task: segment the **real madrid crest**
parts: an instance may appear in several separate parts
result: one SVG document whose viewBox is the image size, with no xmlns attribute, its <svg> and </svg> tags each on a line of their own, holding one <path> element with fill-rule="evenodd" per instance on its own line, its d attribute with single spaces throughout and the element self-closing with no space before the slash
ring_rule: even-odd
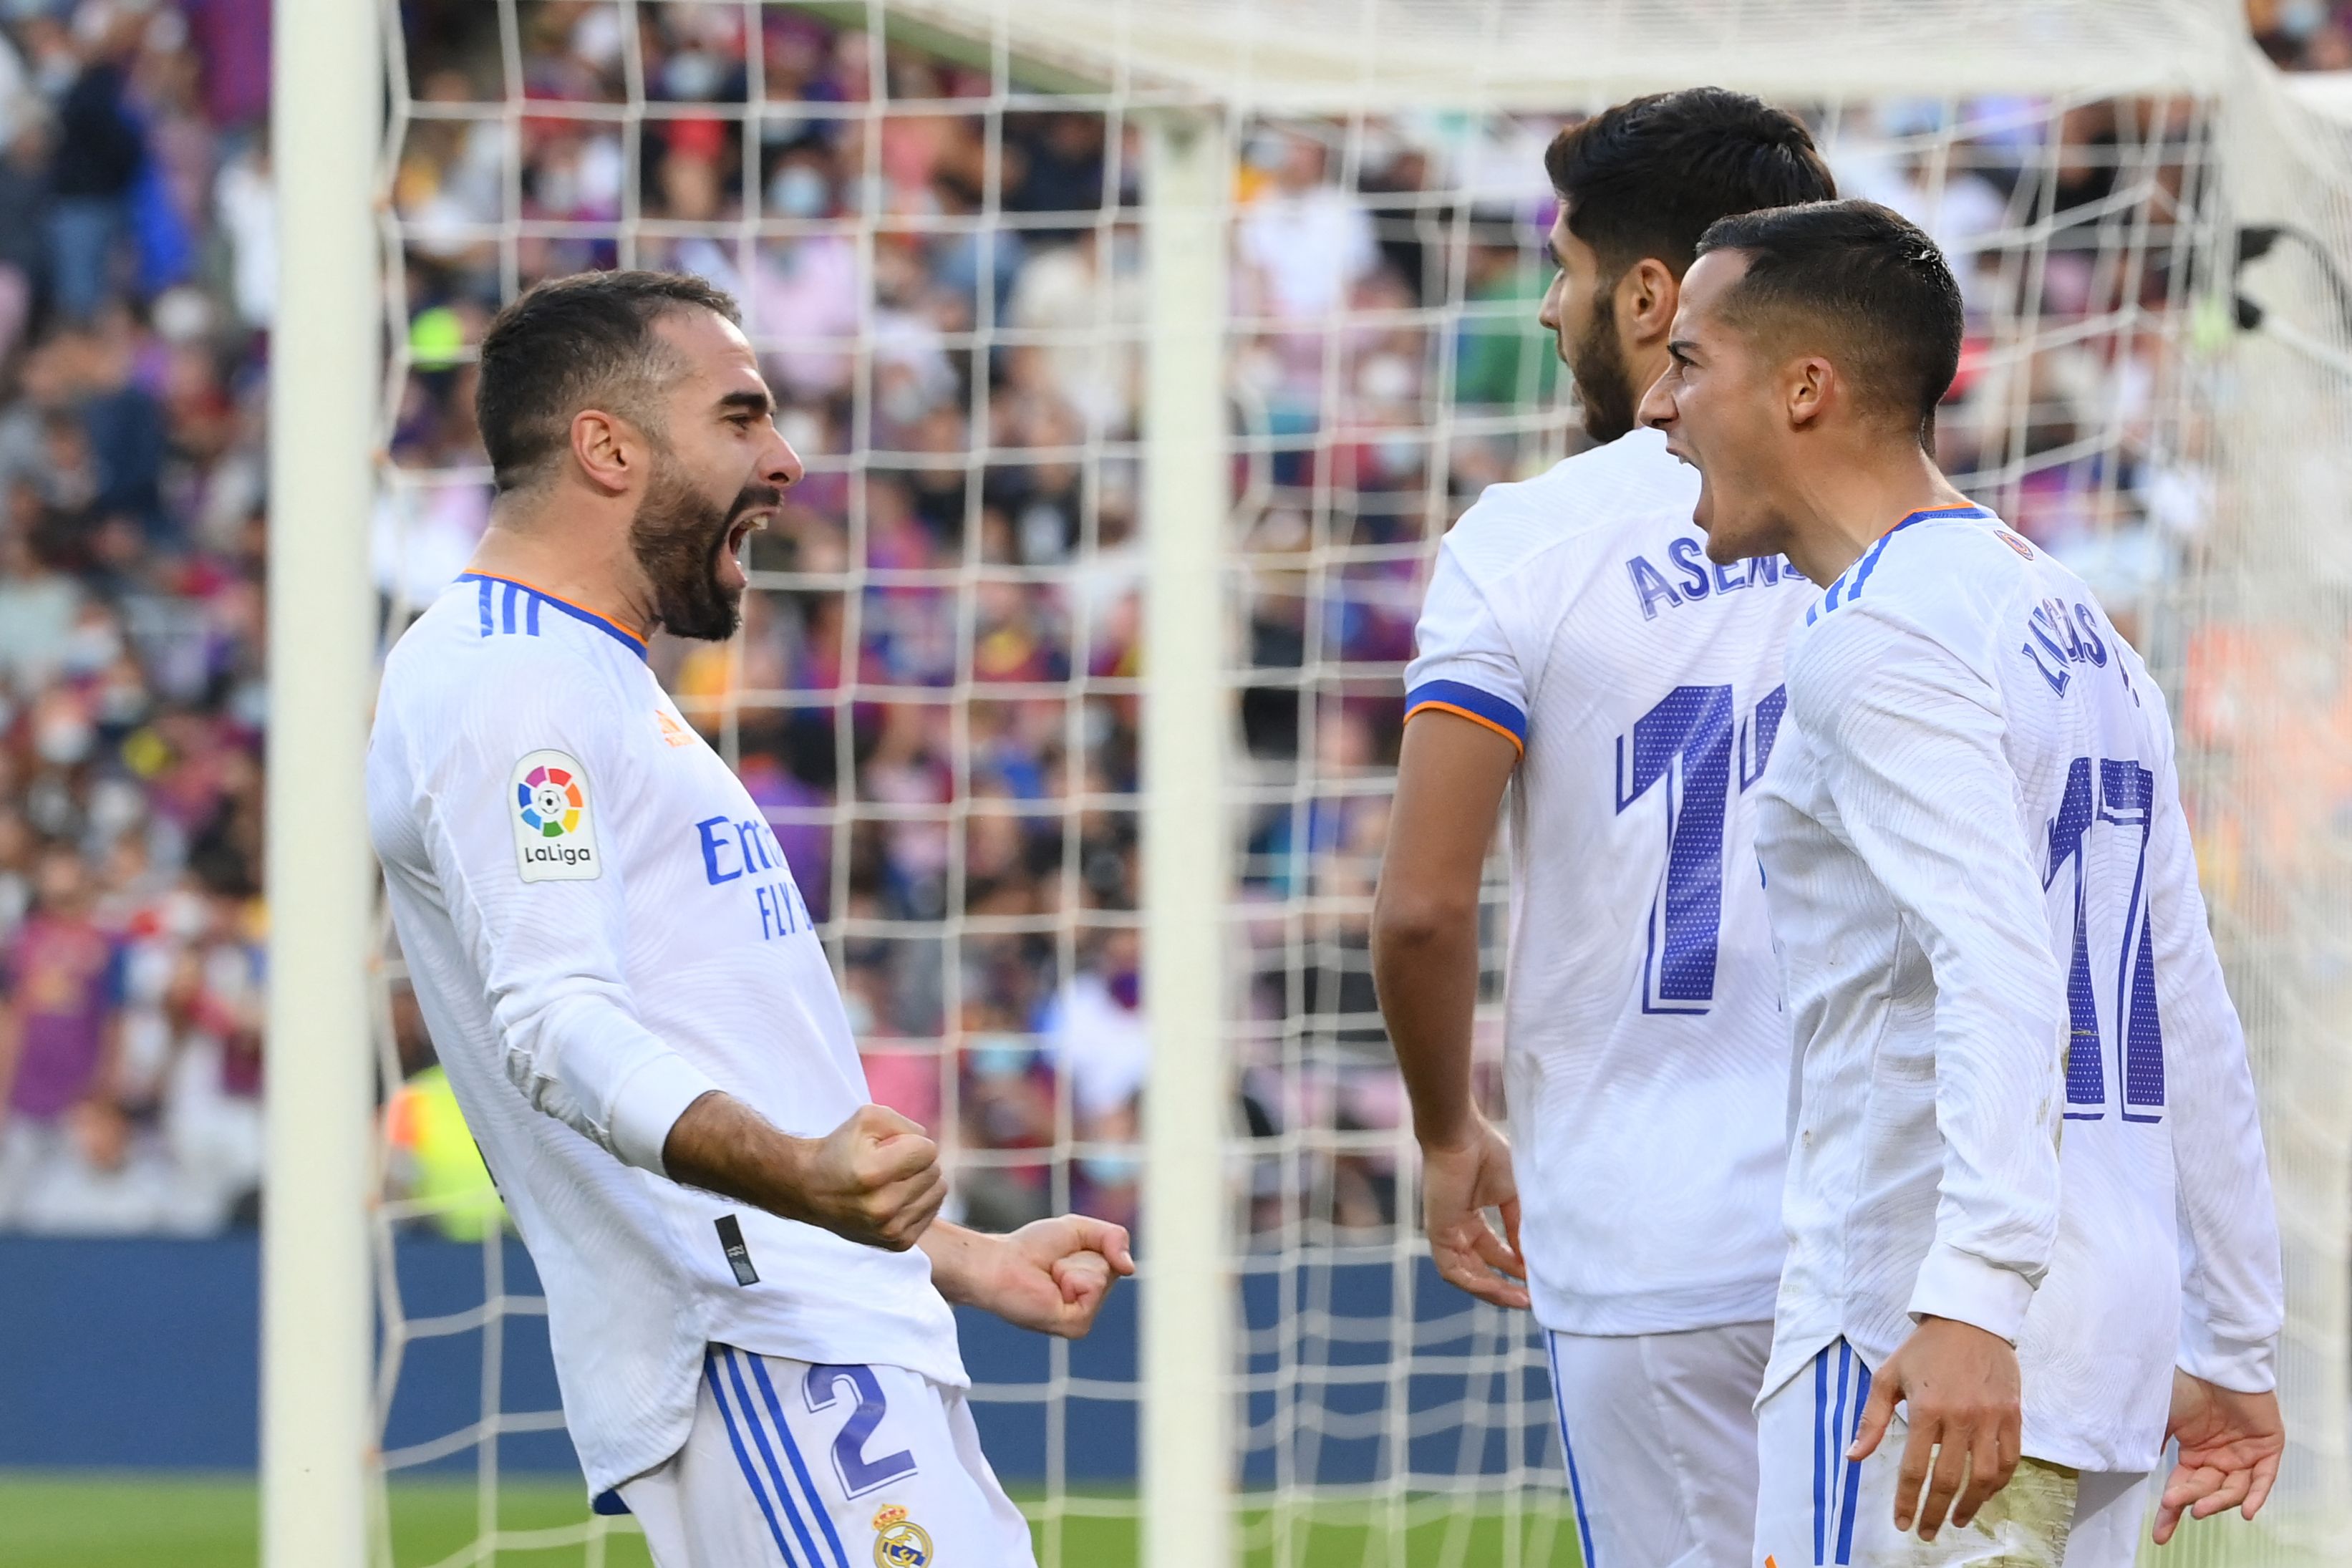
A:
<svg viewBox="0 0 2352 1568">
<path fill-rule="evenodd" d="M 893 1504 L 881 1509 L 871 1521 L 877 1534 L 874 1554 L 876 1568 L 926 1568 L 932 1563 L 932 1544 L 927 1532 L 908 1518 L 906 1507 Z"/>
</svg>

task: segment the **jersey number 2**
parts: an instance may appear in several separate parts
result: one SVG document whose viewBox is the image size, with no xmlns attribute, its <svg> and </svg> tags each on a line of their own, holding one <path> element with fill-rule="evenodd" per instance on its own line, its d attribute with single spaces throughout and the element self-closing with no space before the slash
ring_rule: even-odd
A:
<svg viewBox="0 0 2352 1568">
<path fill-rule="evenodd" d="M 848 1382 L 857 1394 L 857 1404 L 832 1446 L 832 1459 L 846 1496 L 853 1499 L 918 1468 L 911 1452 L 901 1450 L 869 1460 L 862 1450 L 887 1411 L 885 1393 L 870 1367 L 860 1364 L 812 1364 L 806 1375 L 803 1391 L 808 1409 L 814 1414 L 830 1408 L 837 1402 L 837 1384 Z"/>
<path fill-rule="evenodd" d="M 1749 721 L 1735 735 L 1732 686 L 1677 686 L 1616 742 L 1616 811 L 1621 815 L 1656 790 L 1663 795 L 1666 834 L 1665 868 L 1648 914 L 1642 1006 L 1646 1013 L 1704 1014 L 1714 1000 L 1723 888 L 1725 825 L 1730 809 L 1735 738 L 1739 753 L 1738 790 L 1743 793 L 1761 777 L 1786 707 L 1786 687 L 1777 687 L 1758 703 Z"/>
</svg>

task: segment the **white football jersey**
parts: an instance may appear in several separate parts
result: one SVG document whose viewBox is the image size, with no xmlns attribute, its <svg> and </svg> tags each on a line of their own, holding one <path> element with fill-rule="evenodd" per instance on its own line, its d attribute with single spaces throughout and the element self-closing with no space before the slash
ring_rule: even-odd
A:
<svg viewBox="0 0 2352 1568">
<path fill-rule="evenodd" d="M 2019 1344 L 2028 1456 L 2094 1471 L 2144 1471 L 2158 1461 L 2173 1364 L 2234 1389 L 2264 1390 L 2284 1310 L 2277 1236 L 2245 1047 L 2207 929 L 2162 696 L 2078 577 L 1976 507 L 1912 513 L 1811 603 L 1788 649 L 1788 714 L 1761 795 L 1759 839 L 1798 1049 L 1797 1099 L 1786 1207 L 1791 1250 L 1780 1298 L 1769 1392 L 1842 1334 L 1876 1367 L 1927 1313 L 1975 1323 Z"/>
<path fill-rule="evenodd" d="M 415 991 L 450 1082 L 542 1279 L 566 1421 L 592 1489 L 600 1491 L 664 1461 L 688 1439 L 708 1342 L 811 1363 L 899 1365 L 950 1387 L 965 1384 L 952 1318 L 921 1252 L 875 1249 L 665 1179 L 661 1152 L 671 1124 L 697 1097 L 716 1088 L 741 1099 L 789 1134 L 812 1138 L 832 1131 L 868 1099 L 865 1078 L 830 966 L 775 837 L 738 778 L 683 721 L 646 665 L 644 640 L 625 627 L 518 583 L 469 574 L 412 625 L 387 659 L 367 766 L 370 826 Z"/>
<path fill-rule="evenodd" d="M 1506 1087 L 1534 1310 L 1545 1328 L 1584 1335 L 1666 1332 L 1769 1319 L 1783 1252 L 1779 1215 L 1790 1046 L 1752 843 L 1754 793 L 1781 719 L 1781 649 L 1811 588 L 1777 557 L 1717 568 L 1691 519 L 1698 480 L 1646 429 L 1566 460 L 1534 480 L 1490 487 L 1444 539 L 1417 632 L 1419 655 L 1407 671 L 1409 713 L 1444 710 L 1502 731 L 1523 749 L 1506 813 L 1512 886 L 1506 1008 Z"/>
</svg>

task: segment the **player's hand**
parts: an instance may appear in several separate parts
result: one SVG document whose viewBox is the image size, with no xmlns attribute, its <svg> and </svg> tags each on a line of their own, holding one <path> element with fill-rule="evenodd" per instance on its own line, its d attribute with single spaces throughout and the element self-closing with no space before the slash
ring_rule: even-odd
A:
<svg viewBox="0 0 2352 1568">
<path fill-rule="evenodd" d="M 1927 1316 L 1878 1372 L 1847 1458 L 1857 1463 L 1877 1448 L 1899 1402 L 1906 1406 L 1909 1434 L 1895 1488 L 1894 1519 L 1898 1531 L 1911 1532 L 1916 1520 L 1920 1539 L 1932 1542 L 1947 1518 L 1961 1528 L 2010 1480 L 2021 1455 L 2021 1376 L 2014 1347 L 1995 1334 L 1958 1321 Z M 1919 1504 L 1923 1482 L 1927 1487 L 1924 1508 Z"/>
<path fill-rule="evenodd" d="M 1518 1240 L 1520 1213 L 1507 1139 L 1482 1117 L 1476 1117 L 1467 1138 L 1455 1146 L 1423 1144 L 1423 1203 L 1424 1229 L 1437 1269 L 1450 1283 L 1480 1299 L 1506 1308 L 1528 1308 L 1527 1268 Z M 1498 1236 L 1484 1212 L 1489 1208 L 1498 1209 L 1504 1228 Z"/>
<path fill-rule="evenodd" d="M 1018 1326 L 1073 1340 L 1087 1333 L 1117 1279 L 1135 1272 L 1127 1232 L 1121 1226 L 1083 1215 L 1066 1215 L 1036 1221 L 1008 1236 L 992 1238 L 990 1265 L 967 1299 Z"/>
<path fill-rule="evenodd" d="M 2167 1436 L 2179 1444 L 2178 1461 L 2165 1487 L 2155 1519 L 2151 1538 L 2158 1546 L 2168 1543 L 2184 1511 L 2200 1521 L 2237 1505 L 2247 1521 L 2255 1517 L 2274 1485 L 2285 1444 L 2283 1419 L 2275 1393 L 2247 1394 L 2224 1389 L 2176 1369 Z"/>
<path fill-rule="evenodd" d="M 868 1104 L 818 1142 L 802 1168 L 798 1192 L 805 1212 L 795 1215 L 856 1242 L 900 1252 L 915 1245 L 938 1212 L 948 1192 L 935 1144 L 916 1122 L 888 1108 Z"/>
</svg>

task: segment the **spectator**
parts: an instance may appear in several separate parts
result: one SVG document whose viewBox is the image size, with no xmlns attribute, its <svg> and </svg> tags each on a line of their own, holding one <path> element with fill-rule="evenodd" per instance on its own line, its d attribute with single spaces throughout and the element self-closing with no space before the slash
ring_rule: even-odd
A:
<svg viewBox="0 0 2352 1568">
<path fill-rule="evenodd" d="M 972 1217 L 1011 1225 L 1051 1204 L 1131 1206 L 1149 1038 L 1138 1002 L 1141 332 L 1150 301 L 1137 241 L 1137 132 L 1097 112 L 1004 110 L 991 80 L 788 7 L 524 6 L 524 115 L 509 120 L 500 8 L 467 0 L 403 0 L 415 98 L 390 192 L 410 317 L 374 544 L 387 630 L 447 583 L 488 515 L 467 352 L 512 287 L 623 258 L 620 216 L 635 207 L 629 259 L 699 268 L 738 289 L 785 428 L 812 471 L 749 554 L 757 584 L 736 644 L 652 649 L 683 711 L 742 772 L 835 948 L 874 1090 L 943 1137 Z M 267 8 L 246 0 L 85 0 L 0 7 L 0 953 L 49 951 L 52 865 L 79 854 L 86 921 L 121 955 L 100 994 L 106 1068 L 61 1112 L 7 1112 L 0 1178 L 19 1194 L 0 1224 L 202 1228 L 248 1216 L 258 1174 L 265 338 L 278 280 L 266 134 Z M 1545 121 L 1422 121 L 1255 123 L 1235 183 L 1233 563 L 1247 628 L 1230 651 L 1244 721 L 1236 907 L 1256 1224 L 1393 1225 L 1400 1175 L 1384 1145 L 1400 1113 L 1365 982 L 1361 927 L 1423 568 L 1432 543 L 1483 488 L 1549 460 L 1571 425 L 1533 304 L 1550 271 L 1538 242 Z M 1971 348 L 1938 433 L 1944 456 L 2102 581 L 2116 614 L 2158 593 L 2214 486 L 2175 439 L 2179 245 L 2132 226 L 2168 223 L 2199 175 L 2199 132 L 2178 106 L 1969 101 L 1839 113 L 1839 168 L 1964 251 Z M 2352 63 L 2347 4 L 2256 0 L 2263 47 L 2297 67 Z M 61 1028 L 14 979 L 0 1000 L 0 1038 L 29 1040 Z M 430 1042 L 413 1026 L 398 1037 L 404 1074 L 430 1071 Z M 614 116 L 635 81 L 660 101 L 640 120 Z"/>
<path fill-rule="evenodd" d="M 75 579 L 52 568 L 34 546 L 31 523 L 38 517 L 37 502 L 28 489 L 19 489 L 9 522 L 0 528 L 0 678 L 22 693 L 39 690 L 57 664 L 83 604 L 84 593 Z"/>
<path fill-rule="evenodd" d="M 39 859 L 34 904 L 5 953 L 6 1011 L 0 1018 L 0 1226 L 12 1221 L 51 1167 L 76 1162 L 98 1170 L 118 1169 L 123 1158 L 124 1117 L 112 1094 L 122 983 L 122 948 L 93 918 L 94 890 L 80 857 L 68 847 L 52 847 Z"/>
<path fill-rule="evenodd" d="M 25 115 L 0 148 L 0 360 L 15 353 L 47 287 L 47 249 L 45 243 L 48 132 L 46 124 L 37 116 Z"/>
<path fill-rule="evenodd" d="M 1068 1082 L 1076 1141 L 1090 1147 L 1077 1163 L 1086 1210 L 1130 1224 L 1135 1215 L 1139 1163 L 1133 1151 L 1140 1136 L 1139 1104 L 1150 1068 L 1150 1039 L 1139 1008 L 1139 933 L 1129 928 L 1106 932 L 1091 963 L 1071 977 L 1045 1010 L 1040 1025 L 1045 1058 Z"/>
<path fill-rule="evenodd" d="M 1263 312 L 1290 322 L 1318 323 L 1339 311 L 1350 287 L 1372 269 L 1380 258 L 1371 221 L 1363 205 L 1327 177 L 1328 153 L 1322 142 L 1303 133 L 1288 132 L 1270 136 L 1272 145 L 1258 154 L 1270 165 L 1272 181 L 1265 192 L 1245 208 L 1237 225 L 1236 244 L 1250 297 Z"/>
<path fill-rule="evenodd" d="M 84 11 L 87 19 L 81 67 L 58 110 L 58 127 L 49 173 L 50 198 L 47 217 L 51 269 L 59 310 L 70 320 L 89 322 L 112 290 L 119 247 L 128 229 L 130 197 L 146 163 L 143 137 L 123 104 L 127 78 L 125 58 L 141 20 L 134 15 L 117 16 L 102 6 Z"/>
</svg>

